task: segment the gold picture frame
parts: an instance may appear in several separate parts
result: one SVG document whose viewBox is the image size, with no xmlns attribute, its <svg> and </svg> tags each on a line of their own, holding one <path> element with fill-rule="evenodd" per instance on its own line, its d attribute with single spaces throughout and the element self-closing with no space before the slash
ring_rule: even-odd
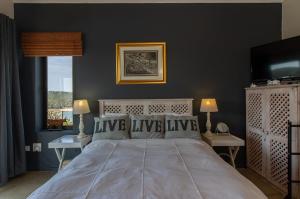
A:
<svg viewBox="0 0 300 199">
<path fill-rule="evenodd" d="M 116 43 L 116 84 L 166 84 L 166 42 L 141 42 L 139 43 Z"/>
</svg>

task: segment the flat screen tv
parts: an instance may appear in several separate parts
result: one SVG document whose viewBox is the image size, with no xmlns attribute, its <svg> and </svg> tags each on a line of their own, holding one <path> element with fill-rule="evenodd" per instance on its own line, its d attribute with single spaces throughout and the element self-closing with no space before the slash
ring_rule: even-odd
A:
<svg viewBox="0 0 300 199">
<path fill-rule="evenodd" d="M 252 81 L 255 83 L 260 83 L 267 82 L 267 80 L 300 80 L 300 36 L 268 44 L 252 48 L 251 51 L 251 65 Z"/>
</svg>

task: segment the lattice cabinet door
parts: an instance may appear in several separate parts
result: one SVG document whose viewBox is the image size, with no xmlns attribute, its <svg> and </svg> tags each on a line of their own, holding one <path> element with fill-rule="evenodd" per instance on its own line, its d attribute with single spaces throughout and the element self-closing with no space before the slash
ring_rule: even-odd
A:
<svg viewBox="0 0 300 199">
<path fill-rule="evenodd" d="M 288 121 L 296 122 L 296 124 L 298 120 L 297 111 L 297 87 L 287 87 L 285 88 L 280 88 L 268 89 L 266 95 L 266 100 L 267 104 L 266 109 L 266 122 L 265 131 L 267 135 L 266 140 L 267 165 L 266 172 L 266 178 L 283 191 L 287 192 L 287 175 L 288 163 L 287 156 L 288 158 L 287 143 L 287 137 Z M 293 173 L 296 175 L 299 173 L 295 170 Z"/>
<path fill-rule="evenodd" d="M 247 166 L 255 171 L 261 175 L 265 176 L 265 167 L 264 167 L 266 159 L 266 155 L 264 152 L 264 141 L 266 136 L 264 132 L 264 116 L 265 100 L 264 90 L 260 89 L 246 90 L 246 118 L 247 122 L 246 131 L 246 138 Z"/>
</svg>

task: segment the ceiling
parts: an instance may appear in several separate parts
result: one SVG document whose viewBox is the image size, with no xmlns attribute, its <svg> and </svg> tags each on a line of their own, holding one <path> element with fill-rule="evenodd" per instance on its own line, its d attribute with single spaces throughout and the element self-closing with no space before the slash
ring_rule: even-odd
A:
<svg viewBox="0 0 300 199">
<path fill-rule="evenodd" d="M 13 0 L 14 3 L 281 3 L 284 1 L 282 0 Z"/>
</svg>

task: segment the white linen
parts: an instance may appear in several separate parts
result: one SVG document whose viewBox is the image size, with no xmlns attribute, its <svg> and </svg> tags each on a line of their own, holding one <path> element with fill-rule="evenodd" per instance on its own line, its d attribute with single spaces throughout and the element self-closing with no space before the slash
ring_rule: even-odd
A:
<svg viewBox="0 0 300 199">
<path fill-rule="evenodd" d="M 190 139 L 140 139 L 138 140 L 98 140 L 88 145 L 83 152 L 67 165 L 64 169 L 59 172 L 46 183 L 30 195 L 27 199 L 266 199 L 263 193 L 248 180 L 220 158 L 207 144 L 202 141 Z"/>
</svg>

